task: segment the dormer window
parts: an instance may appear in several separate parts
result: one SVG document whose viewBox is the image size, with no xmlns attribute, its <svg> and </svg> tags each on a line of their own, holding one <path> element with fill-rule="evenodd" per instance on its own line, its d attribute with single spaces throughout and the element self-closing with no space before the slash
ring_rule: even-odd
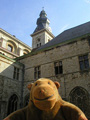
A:
<svg viewBox="0 0 90 120">
<path fill-rule="evenodd" d="M 12 46 L 8 44 L 8 49 L 11 53 L 13 51 L 13 47 Z"/>
</svg>

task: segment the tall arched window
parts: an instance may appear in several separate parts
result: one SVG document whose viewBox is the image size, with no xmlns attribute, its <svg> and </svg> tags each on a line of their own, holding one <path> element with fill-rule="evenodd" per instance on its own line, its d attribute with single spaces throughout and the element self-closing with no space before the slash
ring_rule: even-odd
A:
<svg viewBox="0 0 90 120">
<path fill-rule="evenodd" d="M 8 107 L 8 111 L 7 115 L 8 115 L 13 112 L 17 110 L 17 107 L 18 99 L 17 95 L 13 94 L 10 98 L 9 100 Z"/>
<path fill-rule="evenodd" d="M 74 104 L 80 108 L 81 110 L 82 108 L 82 111 L 86 113 L 87 111 L 87 110 L 89 103 L 89 97 L 88 93 L 84 88 L 80 87 L 77 87 L 73 89 L 70 94 L 70 102 Z"/>
<path fill-rule="evenodd" d="M 13 46 L 12 46 L 8 44 L 8 49 L 11 53 L 13 50 Z"/>
<path fill-rule="evenodd" d="M 16 54 L 17 54 L 17 46 L 15 42 L 10 40 L 8 40 L 7 43 L 7 50 Z"/>
</svg>

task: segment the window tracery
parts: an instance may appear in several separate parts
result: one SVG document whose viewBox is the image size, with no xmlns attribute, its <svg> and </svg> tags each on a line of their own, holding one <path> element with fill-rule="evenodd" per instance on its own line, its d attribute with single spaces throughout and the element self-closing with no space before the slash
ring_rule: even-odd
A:
<svg viewBox="0 0 90 120">
<path fill-rule="evenodd" d="M 70 102 L 74 104 L 80 108 L 80 110 L 81 108 L 84 113 L 85 111 L 86 113 L 87 109 L 89 102 L 89 101 L 88 97 L 89 99 L 87 91 L 83 88 L 81 87 L 76 87 L 75 89 L 71 91 L 70 96 Z"/>
<path fill-rule="evenodd" d="M 17 95 L 13 94 L 10 98 L 9 100 L 8 107 L 8 111 L 7 115 L 8 115 L 13 112 L 17 110 L 18 99 Z"/>
</svg>

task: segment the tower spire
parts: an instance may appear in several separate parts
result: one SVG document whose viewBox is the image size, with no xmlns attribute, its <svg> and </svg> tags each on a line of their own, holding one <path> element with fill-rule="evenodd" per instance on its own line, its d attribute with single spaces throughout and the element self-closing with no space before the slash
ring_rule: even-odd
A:
<svg viewBox="0 0 90 120">
<path fill-rule="evenodd" d="M 50 22 L 48 18 L 47 19 L 47 15 L 45 11 L 44 12 L 44 7 L 42 7 L 42 11 L 40 13 L 39 18 L 38 18 L 36 23 L 37 25 L 37 26 L 34 31 L 32 35 L 31 34 L 32 38 L 32 48 L 35 49 L 45 44 L 50 41 L 50 40 L 54 38 L 54 35 L 53 35 L 50 27 L 49 26 Z"/>
<path fill-rule="evenodd" d="M 42 7 L 42 10 L 44 10 L 44 7 Z"/>
</svg>

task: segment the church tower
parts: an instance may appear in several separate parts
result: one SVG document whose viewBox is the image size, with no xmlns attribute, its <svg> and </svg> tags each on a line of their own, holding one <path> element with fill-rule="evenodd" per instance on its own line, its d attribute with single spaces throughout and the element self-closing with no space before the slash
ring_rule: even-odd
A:
<svg viewBox="0 0 90 120">
<path fill-rule="evenodd" d="M 45 11 L 43 9 L 40 13 L 40 16 L 37 20 L 37 26 L 33 33 L 32 35 L 31 33 L 32 41 L 32 49 L 35 49 L 45 44 L 54 38 L 54 35 L 53 35 L 50 27 L 49 26 L 50 22 L 48 18 L 47 19 L 47 15 Z"/>
</svg>

